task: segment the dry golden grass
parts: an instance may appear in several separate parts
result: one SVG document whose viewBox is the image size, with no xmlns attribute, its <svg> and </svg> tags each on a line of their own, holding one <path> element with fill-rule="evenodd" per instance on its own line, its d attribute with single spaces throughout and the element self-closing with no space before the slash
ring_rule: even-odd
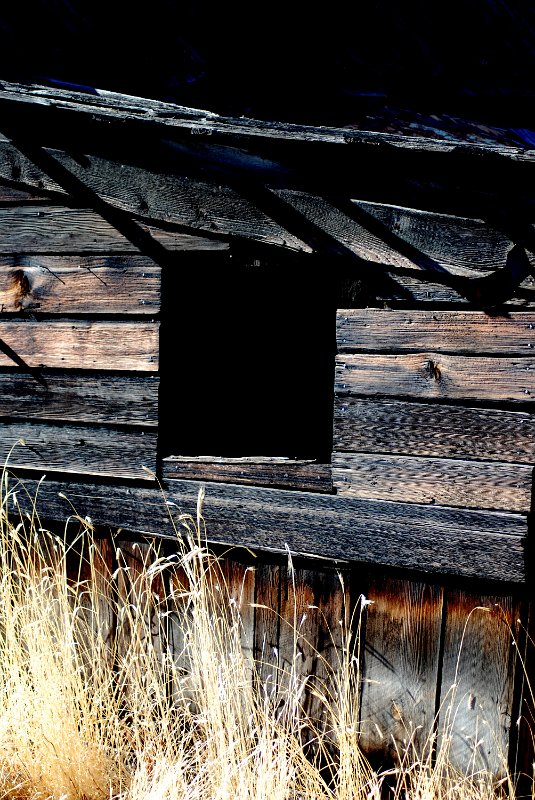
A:
<svg viewBox="0 0 535 800">
<path fill-rule="evenodd" d="M 327 719 L 313 746 L 305 743 L 315 722 L 306 718 L 302 705 L 302 684 L 290 670 L 279 683 L 287 687 L 283 698 L 251 679 L 254 670 L 242 650 L 240 612 L 225 586 L 218 561 L 203 544 L 201 520 L 182 519 L 173 557 L 162 557 L 155 546 L 140 547 L 137 569 L 119 549 L 114 553 L 116 568 L 107 572 L 89 521 L 72 516 L 61 534 L 42 529 L 34 503 L 34 515 L 18 513 L 17 494 L 25 490 L 3 475 L 0 502 L 0 793 L 21 800 L 102 800 L 108 798 L 138 800 L 378 800 L 387 792 L 395 800 L 490 800 L 500 792 L 490 775 L 460 776 L 449 767 L 446 746 L 437 752 L 433 741 L 422 758 L 408 746 L 395 769 L 378 774 L 372 770 L 358 747 L 358 650 L 360 617 L 346 621 L 343 655 L 327 684 L 315 687 Z"/>
</svg>

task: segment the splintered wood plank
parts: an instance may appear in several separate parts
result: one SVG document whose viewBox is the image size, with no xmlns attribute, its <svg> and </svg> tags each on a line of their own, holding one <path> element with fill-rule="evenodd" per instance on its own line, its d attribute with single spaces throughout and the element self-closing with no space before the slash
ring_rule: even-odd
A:
<svg viewBox="0 0 535 800">
<path fill-rule="evenodd" d="M 504 266 L 513 242 L 506 236 L 478 219 L 470 219 L 408 208 L 354 200 L 342 209 L 318 196 L 297 191 L 281 190 L 276 193 L 319 228 L 363 260 L 383 266 L 410 269 L 417 271 L 426 270 L 456 276 L 473 277 L 491 274 Z"/>
<path fill-rule="evenodd" d="M 533 466 L 503 463 L 419 457 L 370 455 L 365 453 L 335 453 L 333 455 L 333 482 L 338 494 L 343 496 L 420 503 L 435 503 L 439 505 L 506 510 L 526 513 L 530 511 L 533 473 Z"/>
<path fill-rule="evenodd" d="M 461 772 L 470 773 L 483 769 L 498 777 L 503 777 L 507 771 L 516 657 L 515 643 L 519 603 L 511 596 L 477 595 L 454 589 L 448 591 L 439 726 L 440 746 L 444 747 L 453 766 Z"/>
<path fill-rule="evenodd" d="M 350 395 L 400 397 L 419 399 L 518 402 L 532 402 L 535 398 L 535 358 L 473 357 L 449 355 L 436 352 L 428 352 L 406 355 L 345 354 L 336 357 L 335 390 L 339 396 Z"/>
<path fill-rule="evenodd" d="M 47 420 L 92 423 L 125 424 L 154 428 L 158 422 L 158 397 L 159 377 L 155 375 L 112 375 L 104 373 L 92 373 L 88 374 L 52 372 L 41 373 L 39 382 L 31 373 L 12 372 L 0 372 L 0 416 L 18 418 L 25 420 Z"/>
<path fill-rule="evenodd" d="M 19 365 L 21 361 L 30 368 L 51 368 L 125 370 L 153 372 L 158 370 L 159 324 L 155 322 L 115 322 L 0 320 L 0 367 Z"/>
<path fill-rule="evenodd" d="M 70 472 L 82 475 L 95 475 L 152 480 L 156 469 L 157 435 L 153 433 L 136 430 L 126 431 L 100 427 L 86 427 L 66 425 L 54 426 L 43 424 L 0 422 L 0 464 L 9 463 L 10 468 L 22 468 L 32 470 Z"/>
<path fill-rule="evenodd" d="M 122 252 L 139 252 L 138 247 L 134 244 L 101 216 L 92 210 L 49 205 L 45 206 L 0 207 L 0 252 L 6 254 L 17 252 L 28 253 L 45 253 L 64 252 L 68 253 L 101 252 L 111 253 Z M 171 250 L 209 250 L 228 249 L 228 245 L 224 242 L 192 236 L 139 223 L 141 229 L 151 234 L 165 248 Z"/>
<path fill-rule="evenodd" d="M 50 256 L 13 255 L 0 257 L 0 313 L 18 313 L 22 311 L 38 311 L 44 313 L 91 314 L 95 313 L 118 314 L 157 314 L 160 308 L 161 268 L 152 259 L 142 256 L 79 256 Z"/>
<path fill-rule="evenodd" d="M 337 312 L 337 342 L 339 352 L 374 351 L 414 352 L 432 350 L 443 353 L 459 353 L 515 355 L 528 355 L 535 346 L 535 313 L 522 311 L 493 316 L 477 311 L 434 311 L 417 310 L 407 311 L 372 309 L 346 309 Z"/>
<path fill-rule="evenodd" d="M 360 743 L 366 755 L 380 758 L 386 757 L 395 758 L 407 750 L 421 757 L 428 755 L 435 722 L 435 709 L 440 657 L 440 639 L 443 598 L 443 588 L 437 585 L 390 578 L 376 577 L 369 586 L 366 625 L 360 729 L 361 733 Z M 413 756 L 409 756 L 409 764 L 414 762 Z"/>
<path fill-rule="evenodd" d="M 337 143 L 347 150 L 347 144 L 370 143 L 383 154 L 395 149 L 399 159 L 401 153 L 416 151 L 445 154 L 449 161 L 456 156 L 478 156 L 478 161 L 488 156 L 491 164 L 496 166 L 498 153 L 509 161 L 532 162 L 532 151 L 499 142 L 483 143 L 466 142 L 453 137 L 446 140 L 434 139 L 428 136 L 395 134 L 356 129 L 316 127 L 277 122 L 268 122 L 245 118 L 228 118 L 209 111 L 195 109 L 161 101 L 125 95 L 100 89 L 90 93 L 64 87 L 60 88 L 3 81 L 0 91 L 0 99 L 9 104 L 12 110 L 32 109 L 42 114 L 52 108 L 54 121 L 61 112 L 69 111 L 71 116 L 81 116 L 108 122 L 112 120 L 123 122 L 137 120 L 149 127 L 166 127 L 169 133 L 172 129 L 184 128 L 186 132 L 210 135 L 218 133 L 235 134 L 243 138 L 248 134 L 252 137 L 274 138 L 290 142 Z M 466 164 L 466 157 L 461 163 Z"/>
<path fill-rule="evenodd" d="M 88 514 L 97 523 L 177 540 L 169 516 L 176 506 L 180 513 L 196 515 L 199 490 L 207 489 L 203 504 L 203 515 L 210 542 L 299 554 L 321 556 L 346 562 L 351 560 L 460 576 L 485 578 L 521 584 L 526 581 L 525 542 L 528 528 L 525 516 L 509 513 L 358 499 L 321 494 L 213 483 L 208 486 L 194 481 L 169 480 L 163 497 L 159 490 L 113 486 L 99 487 L 88 484 L 45 483 L 38 489 L 44 517 L 61 520 L 71 506 L 57 494 L 64 492 L 83 515 Z M 166 507 L 164 498 L 174 505 Z"/>
<path fill-rule="evenodd" d="M 349 397 L 335 399 L 333 446 L 335 451 L 345 451 L 438 457 L 463 458 L 535 464 L 535 418 L 532 414 L 491 409 L 461 407 L 432 404 L 411 403 L 394 400 L 374 400 Z"/>
<path fill-rule="evenodd" d="M 245 457 L 241 458 L 191 457 L 170 456 L 163 460 L 163 477 L 214 481 L 291 488 L 312 491 L 331 492 L 332 488 L 331 470 L 330 465 L 317 463 L 312 461 L 300 461 L 287 458 L 261 458 Z"/>
</svg>

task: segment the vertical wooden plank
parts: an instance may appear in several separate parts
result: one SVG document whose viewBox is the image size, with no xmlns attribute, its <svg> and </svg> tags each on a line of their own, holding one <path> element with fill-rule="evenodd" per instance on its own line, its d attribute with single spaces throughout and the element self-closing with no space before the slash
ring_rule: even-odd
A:
<svg viewBox="0 0 535 800">
<path fill-rule="evenodd" d="M 79 608 L 79 618 L 83 621 L 76 634 L 80 637 L 79 647 L 87 647 L 87 663 L 91 664 L 96 659 L 107 659 L 111 666 L 114 658 L 114 638 L 116 623 L 116 610 L 112 576 L 114 568 L 114 548 L 110 537 L 98 538 L 92 533 L 83 536 L 67 549 L 66 560 L 67 577 L 76 593 L 76 603 Z"/>
<path fill-rule="evenodd" d="M 483 769 L 499 777 L 503 776 L 507 768 L 516 658 L 515 644 L 519 604 L 512 596 L 479 595 L 452 589 L 447 594 L 441 701 L 439 724 L 440 746 L 446 747 L 449 760 L 454 767 L 464 773 L 472 773 Z"/>
<path fill-rule="evenodd" d="M 361 714 L 361 746 L 366 755 L 380 760 L 394 758 L 409 748 L 419 756 L 425 755 L 434 729 L 435 709 L 439 668 L 443 596 L 443 588 L 437 585 L 385 577 L 375 577 L 369 586 L 365 642 Z"/>
<path fill-rule="evenodd" d="M 166 649 L 161 621 L 165 606 L 165 588 L 162 574 L 157 570 L 150 569 L 159 556 L 153 545 L 145 543 L 121 541 L 117 550 L 119 569 L 117 583 L 118 597 L 117 648 L 120 664 L 125 670 L 125 678 L 128 680 L 136 670 L 135 655 L 136 650 L 153 655 L 161 667 Z"/>
<path fill-rule="evenodd" d="M 271 698 L 277 690 L 279 675 L 279 654 L 281 583 L 282 575 L 286 573 L 284 567 L 267 563 L 260 563 L 256 568 L 255 585 L 254 655 L 259 689 L 263 699 Z"/>
<path fill-rule="evenodd" d="M 255 586 L 255 568 L 225 557 L 221 562 L 221 570 L 230 603 L 234 621 L 239 625 L 241 646 L 244 659 L 251 684 L 253 679 L 254 657 L 254 634 L 255 612 L 254 608 Z"/>
<path fill-rule="evenodd" d="M 535 770 L 535 741 L 532 734 L 535 729 L 535 625 L 533 599 L 529 594 L 521 600 L 518 626 L 519 632 L 516 638 L 518 646 L 517 667 L 515 671 L 515 684 L 516 696 L 513 702 L 513 712 L 510 742 L 509 767 L 517 782 L 517 797 L 533 797 Z"/>
</svg>

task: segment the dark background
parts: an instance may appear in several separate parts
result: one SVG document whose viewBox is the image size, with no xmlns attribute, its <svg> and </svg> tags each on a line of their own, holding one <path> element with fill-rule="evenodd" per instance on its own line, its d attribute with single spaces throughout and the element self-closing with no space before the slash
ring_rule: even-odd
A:
<svg viewBox="0 0 535 800">
<path fill-rule="evenodd" d="M 419 112 L 456 115 L 497 126 L 523 128 L 533 126 L 535 27 L 535 4 L 516 0 L 455 0 L 446 4 L 418 0 L 309 4 L 295 2 L 242 5 L 190 3 L 154 0 L 137 10 L 136 4 L 110 0 L 36 0 L 4 4 L 0 14 L 0 78 L 23 81 L 75 83 L 207 108 L 228 115 L 241 115 L 319 124 L 365 124 L 366 115 L 391 115 L 393 109 L 413 109 Z"/>
</svg>

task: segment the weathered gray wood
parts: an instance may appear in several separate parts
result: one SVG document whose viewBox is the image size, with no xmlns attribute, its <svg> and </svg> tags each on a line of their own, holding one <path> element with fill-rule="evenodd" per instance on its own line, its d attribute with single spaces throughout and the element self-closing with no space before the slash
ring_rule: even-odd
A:
<svg viewBox="0 0 535 800">
<path fill-rule="evenodd" d="M 255 569 L 228 557 L 218 561 L 223 583 L 221 594 L 222 609 L 223 613 L 229 613 L 229 617 L 236 630 L 240 640 L 242 655 L 244 662 L 245 673 L 248 679 L 249 686 L 252 686 L 254 674 L 254 635 L 255 613 L 254 605 L 255 597 L 255 583 L 256 573 Z"/>
<path fill-rule="evenodd" d="M 441 274 L 468 277 L 488 275 L 504 267 L 513 242 L 503 234 L 477 219 L 470 219 L 406 208 L 354 200 L 354 214 L 350 215 L 323 198 L 302 192 L 282 190 L 277 193 L 308 220 L 363 260 L 376 264 L 419 271 L 426 270 L 436 278 Z"/>
<path fill-rule="evenodd" d="M 263 700 L 271 701 L 277 690 L 280 678 L 280 663 L 279 650 L 280 628 L 280 617 L 279 612 L 281 600 L 282 580 L 286 578 L 286 568 L 280 564 L 272 565 L 261 562 L 255 568 L 255 601 L 254 655 L 256 668 L 258 689 Z"/>
<path fill-rule="evenodd" d="M 46 483 L 39 490 L 42 517 L 62 518 L 71 506 L 57 494 L 63 492 L 83 516 L 89 515 L 96 523 L 175 538 L 168 513 L 190 513 L 195 517 L 199 490 L 206 487 L 203 509 L 209 541 L 284 552 L 287 548 L 296 553 L 394 566 L 434 573 L 446 573 L 520 583 L 525 581 L 524 549 L 527 525 L 525 516 L 501 512 L 475 511 L 401 503 L 359 500 L 328 495 L 213 483 L 208 485 L 192 481 L 169 481 L 165 496 L 172 505 L 166 505 L 160 491 L 113 486 L 96 487 L 85 484 Z"/>
<path fill-rule="evenodd" d="M 119 657 L 118 662 L 117 682 L 127 701 L 134 703 L 139 702 L 137 691 L 140 685 L 139 666 L 135 655 L 141 650 L 145 651 L 155 669 L 162 668 L 162 681 L 167 677 L 164 669 L 162 656 L 165 651 L 164 633 L 165 629 L 160 612 L 165 608 L 164 601 L 165 589 L 161 571 L 150 567 L 157 561 L 158 553 L 149 543 L 132 542 L 119 539 L 116 543 L 116 552 L 119 568 L 117 572 L 117 582 L 118 608 L 116 634 L 116 649 Z"/>
<path fill-rule="evenodd" d="M 350 309 L 339 311 L 337 315 L 337 340 L 339 352 L 376 351 L 410 352 L 432 350 L 440 352 L 515 355 L 530 355 L 535 345 L 535 314 L 531 312 L 514 312 L 493 316 L 477 311 L 434 311 L 416 310 L 411 311 L 368 309 Z"/>
<path fill-rule="evenodd" d="M 82 159 L 74 158 L 61 150 L 48 150 L 53 158 L 101 199 L 117 208 L 151 219 L 183 225 L 191 229 L 244 237 L 265 243 L 310 252 L 311 248 L 272 219 L 244 197 L 228 186 L 207 183 L 170 174 L 166 174 L 91 155 L 84 155 Z M 44 174 L 41 180 L 44 186 L 53 185 Z"/>
<path fill-rule="evenodd" d="M 27 320 L 22 321 L 0 320 L 0 342 L 3 348 L 9 348 L 20 359 L 31 368 L 108 369 L 154 372 L 158 369 L 159 346 L 158 342 L 159 324 L 155 322 L 110 322 Z M 0 367 L 13 366 L 18 362 L 0 347 Z"/>
<path fill-rule="evenodd" d="M 191 457 L 170 456 L 163 460 L 163 478 L 172 478 L 214 481 L 300 489 L 306 491 L 317 491 L 328 492 L 332 491 L 331 465 L 317 463 L 312 461 L 300 461 L 287 458 L 259 458 L 247 457 L 239 458 Z"/>
<path fill-rule="evenodd" d="M 415 303 L 451 304 L 464 305 L 477 302 L 477 297 L 470 282 L 464 283 L 457 281 L 455 287 L 440 282 L 440 276 L 431 272 L 422 272 L 419 276 L 386 270 L 373 276 L 373 294 L 376 300 L 397 305 Z M 528 276 L 508 294 L 504 294 L 500 297 L 496 297 L 493 305 L 497 304 L 524 309 L 535 309 L 535 280 L 534 276 Z M 357 295 L 361 289 L 356 285 L 346 290 L 346 296 Z M 366 283 L 361 287 L 366 290 Z"/>
<path fill-rule="evenodd" d="M 443 590 L 440 586 L 389 578 L 375 578 L 369 587 L 367 600 L 371 601 L 367 608 L 360 730 L 360 743 L 365 754 L 380 758 L 382 763 L 385 756 L 397 759 L 408 751 L 408 763 L 414 763 L 418 757 L 425 761 L 429 756 L 434 725 L 437 684 L 440 661 L 440 638 L 442 614 Z"/>
<path fill-rule="evenodd" d="M 351 395 L 401 397 L 420 399 L 516 402 L 530 402 L 535 399 L 535 358 L 470 357 L 429 352 L 416 354 L 390 355 L 352 354 L 339 355 L 336 359 L 335 390 L 341 396 Z"/>
<path fill-rule="evenodd" d="M 94 475 L 151 480 L 156 470 L 157 435 L 153 433 L 142 431 L 125 431 L 101 427 L 93 428 L 67 425 L 63 426 L 17 422 L 0 422 L 0 464 L 9 463 L 10 467 L 37 470 L 41 473 L 55 470 L 80 475 Z M 17 444 L 22 440 L 25 444 Z"/>
<path fill-rule="evenodd" d="M 522 412 L 405 402 L 394 400 L 361 399 L 352 397 L 336 397 L 335 401 L 333 447 L 338 452 L 345 451 L 453 458 L 463 458 L 535 464 L 535 416 Z"/>
<path fill-rule="evenodd" d="M 0 416 L 29 420 L 45 420 L 89 423 L 126 424 L 154 428 L 158 422 L 158 395 L 159 379 L 157 375 L 119 376 L 102 373 L 87 374 L 48 372 L 41 374 L 47 385 L 38 382 L 30 373 L 19 372 L 0 372 Z"/>
<path fill-rule="evenodd" d="M 278 646 L 279 670 L 278 696 L 281 709 L 291 714 L 296 712 L 295 703 L 299 697 L 299 705 L 311 724 L 306 724 L 308 738 L 314 738 L 321 733 L 327 740 L 332 736 L 333 722 L 328 710 L 338 706 L 336 678 L 340 678 L 340 664 L 347 655 L 343 652 L 348 640 L 343 637 L 347 630 L 343 625 L 350 613 L 349 587 L 334 570 L 330 571 L 294 567 L 290 564 L 282 572 L 280 607 L 280 629 Z M 358 715 L 358 695 L 356 691 L 353 699 L 355 719 Z"/>
<path fill-rule="evenodd" d="M 500 778 L 507 774 L 510 728 L 517 720 L 511 720 L 516 656 L 515 644 L 519 603 L 511 596 L 480 596 L 460 590 L 448 590 L 447 599 L 440 716 L 440 746 L 445 748 L 451 764 L 462 773 L 472 773 L 483 769 Z"/>
<path fill-rule="evenodd" d="M 468 154 L 481 155 L 502 155 L 509 159 L 529 162 L 534 159 L 531 151 L 500 144 L 483 144 L 459 141 L 446 141 L 425 137 L 323 127 L 317 128 L 286 123 L 266 122 L 243 118 L 226 118 L 207 111 L 100 90 L 89 93 L 74 90 L 2 81 L 0 100 L 11 104 L 40 109 L 47 107 L 85 114 L 94 119 L 126 121 L 134 120 L 176 128 L 190 129 L 193 133 L 206 134 L 223 133 L 278 138 L 291 141 L 297 139 L 314 142 L 330 142 L 342 145 L 364 143 L 381 144 L 406 150 L 418 150 L 437 153 L 452 153 L 464 151 Z"/>
<path fill-rule="evenodd" d="M 439 458 L 428 458 L 404 456 L 370 455 L 366 453 L 335 453 L 333 455 L 333 483 L 339 495 L 359 498 L 421 503 L 436 503 L 440 505 L 505 510 L 526 513 L 530 511 L 533 474 L 533 467 L 524 465 Z"/>
<path fill-rule="evenodd" d="M 119 314 L 157 314 L 160 306 L 161 269 L 155 262 L 145 256 L 88 256 L 48 256 L 13 255 L 0 257 L 0 313 L 18 313 L 22 311 L 36 311 L 42 313 L 92 314 L 96 313 Z"/>
<path fill-rule="evenodd" d="M 59 252 L 72 253 L 99 252 L 104 253 L 139 252 L 138 248 L 102 217 L 92 210 L 48 205 L 46 206 L 20 206 L 0 208 L 0 252 L 6 254 L 17 253 L 50 253 Z M 191 250 L 215 250 L 228 249 L 228 244 L 212 239 L 202 238 L 139 223 L 140 228 L 148 232 L 165 248 L 172 251 Z"/>
</svg>

